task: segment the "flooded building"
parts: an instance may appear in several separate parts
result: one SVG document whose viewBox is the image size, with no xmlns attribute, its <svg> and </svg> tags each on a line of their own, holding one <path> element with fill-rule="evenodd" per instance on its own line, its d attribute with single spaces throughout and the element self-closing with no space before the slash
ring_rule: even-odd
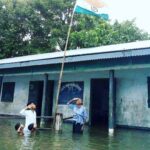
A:
<svg viewBox="0 0 150 150">
<path fill-rule="evenodd" d="M 64 68 L 61 88 L 58 102 L 59 106 L 59 112 L 63 113 L 64 117 L 68 117 L 71 113 L 66 104 L 68 100 L 75 97 L 79 97 L 83 99 L 83 102 L 87 109 L 89 118 L 88 119 L 90 125 L 103 125 L 113 130 L 115 126 L 142 128 L 150 128 L 150 40 L 130 43 L 113 45 L 67 51 Z M 39 116 L 43 115 L 50 116 L 54 114 L 55 110 L 55 104 L 58 82 L 62 62 L 63 52 L 56 52 L 52 53 L 42 54 L 5 59 L 0 60 L 0 115 L 19 115 L 19 111 L 25 106 L 27 102 L 32 101 L 36 102 L 37 106 L 37 115 Z"/>
</svg>

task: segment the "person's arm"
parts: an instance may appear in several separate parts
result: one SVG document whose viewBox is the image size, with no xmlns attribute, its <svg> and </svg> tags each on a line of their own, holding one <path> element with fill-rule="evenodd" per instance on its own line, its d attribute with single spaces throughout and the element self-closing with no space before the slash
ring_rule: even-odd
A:
<svg viewBox="0 0 150 150">
<path fill-rule="evenodd" d="M 68 105 L 78 100 L 78 98 L 74 98 L 70 100 L 67 102 L 67 106 Z"/>
<path fill-rule="evenodd" d="M 36 119 L 37 115 L 36 114 L 36 110 L 35 113 L 35 117 L 34 128 L 37 128 L 37 120 Z"/>
<path fill-rule="evenodd" d="M 75 105 L 71 103 L 78 101 L 76 100 L 78 100 L 78 98 L 74 98 L 70 100 L 67 102 L 68 107 L 72 110 L 74 109 Z"/>
<path fill-rule="evenodd" d="M 21 116 L 22 115 L 26 115 L 26 110 L 31 108 L 29 104 L 28 106 L 27 106 L 20 111 Z"/>
<path fill-rule="evenodd" d="M 26 108 L 23 108 L 20 112 L 21 115 L 25 115 Z"/>
<path fill-rule="evenodd" d="M 37 128 L 37 124 L 35 122 L 33 126 L 34 128 L 35 130 Z"/>
</svg>

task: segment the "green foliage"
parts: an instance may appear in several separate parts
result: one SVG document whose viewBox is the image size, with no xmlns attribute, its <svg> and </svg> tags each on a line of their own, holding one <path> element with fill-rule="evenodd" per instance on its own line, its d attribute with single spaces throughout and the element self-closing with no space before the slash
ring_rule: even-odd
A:
<svg viewBox="0 0 150 150">
<path fill-rule="evenodd" d="M 63 51 L 67 35 L 68 28 L 75 0 L 12 0 L 0 0 L 0 58 L 6 58 L 10 57 L 49 52 L 56 51 L 56 46 L 59 46 Z M 118 23 L 117 20 L 113 25 L 108 21 L 104 21 L 99 18 L 80 14 L 75 14 L 71 32 L 69 40 L 68 49 L 72 49 L 89 47 L 93 47 L 103 45 L 114 44 L 119 43 L 130 42 L 140 40 L 145 40 L 150 38 L 148 34 L 136 27 L 134 21 L 126 21 L 122 23 Z"/>
<path fill-rule="evenodd" d="M 87 16 L 82 20 L 83 15 L 81 18 L 77 15 L 77 20 L 75 21 L 79 22 L 74 27 L 73 33 L 72 31 L 70 38 L 70 43 L 69 47 L 74 49 L 78 47 L 78 48 L 91 47 L 105 45 L 116 44 L 130 42 L 141 40 L 146 40 L 150 39 L 150 35 L 149 34 L 144 32 L 138 28 L 135 24 L 135 20 L 122 22 L 123 23 L 118 23 L 118 21 L 111 25 L 110 22 L 103 21 L 98 18 L 91 18 Z"/>
</svg>

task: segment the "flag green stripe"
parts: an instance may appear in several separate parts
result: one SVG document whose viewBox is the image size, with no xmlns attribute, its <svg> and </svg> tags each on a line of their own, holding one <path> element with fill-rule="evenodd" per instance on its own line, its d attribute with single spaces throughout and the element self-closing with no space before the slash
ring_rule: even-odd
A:
<svg viewBox="0 0 150 150">
<path fill-rule="evenodd" d="M 105 20 L 108 20 L 109 18 L 108 14 L 97 14 L 93 12 L 83 8 L 79 6 L 76 6 L 75 11 L 76 12 L 78 13 L 91 15 L 98 16 Z"/>
</svg>

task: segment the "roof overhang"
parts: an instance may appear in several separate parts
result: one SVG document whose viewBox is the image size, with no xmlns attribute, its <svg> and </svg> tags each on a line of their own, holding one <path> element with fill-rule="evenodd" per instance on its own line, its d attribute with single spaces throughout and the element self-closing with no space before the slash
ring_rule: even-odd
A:
<svg viewBox="0 0 150 150">
<path fill-rule="evenodd" d="M 65 59 L 65 63 L 85 62 L 90 61 L 94 61 L 108 59 L 115 59 L 120 58 L 133 57 L 146 56 L 150 55 L 150 41 L 143 41 L 141 42 L 135 42 L 131 43 L 121 44 L 92 48 L 76 50 L 73 50 L 67 51 L 67 54 Z M 0 61 L 0 69 L 17 68 L 34 66 L 47 65 L 59 64 L 62 63 L 63 57 L 64 52 L 53 52 L 55 53 L 42 54 L 34 55 L 19 57 L 4 59 Z"/>
</svg>

